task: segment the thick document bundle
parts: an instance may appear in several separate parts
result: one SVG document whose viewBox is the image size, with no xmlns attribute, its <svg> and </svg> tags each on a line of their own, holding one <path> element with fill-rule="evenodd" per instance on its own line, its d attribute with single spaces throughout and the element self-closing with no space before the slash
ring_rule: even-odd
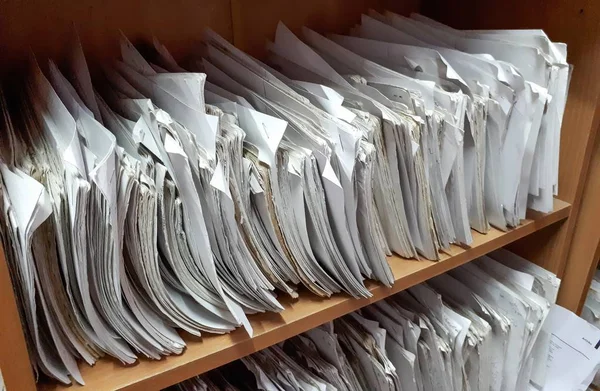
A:
<svg viewBox="0 0 600 391">
<path fill-rule="evenodd" d="M 556 348 L 567 332 L 565 328 L 557 328 L 558 320 L 567 311 L 553 305 L 560 281 L 552 274 L 505 250 L 498 250 L 487 256 L 393 296 L 247 357 L 236 363 L 219 369 L 218 374 L 229 379 L 239 378 L 230 389 L 289 390 L 311 390 L 468 391 L 503 391 L 554 390 L 568 382 L 557 382 L 558 375 L 546 371 L 565 359 Z M 209 391 L 215 374 L 211 372 L 178 385 L 180 390 L 195 390 L 194 385 L 204 383 Z M 600 352 L 585 360 L 584 368 L 568 377 L 576 378 L 600 363 Z M 583 321 L 571 315 L 567 323 L 572 327 Z M 247 375 L 226 376 L 233 371 Z M 590 330 L 585 336 L 600 335 L 600 329 L 594 335 Z M 573 363 L 581 363 L 581 359 L 573 359 Z M 565 345 L 560 349 L 572 350 Z"/>
<path fill-rule="evenodd" d="M 586 320 L 591 324 L 597 327 L 600 327 L 600 271 L 597 270 L 591 282 L 588 294 L 586 298 L 584 306 L 581 315 L 582 318 Z"/>
<path fill-rule="evenodd" d="M 467 102 L 464 135 L 464 176 L 470 225 L 479 231 L 487 222 L 500 229 L 517 224 L 525 216 L 526 207 L 541 211 L 552 210 L 552 196 L 557 194 L 560 129 L 567 97 L 571 68 L 566 61 L 566 44 L 551 42 L 542 30 L 482 30 L 466 31 L 456 30 L 418 14 L 412 14 L 409 18 L 387 12 L 383 15 L 371 10 L 352 31 L 353 38 L 333 36 L 332 40 L 368 60 L 374 61 L 404 75 L 435 82 L 441 89 L 463 93 Z"/>
<path fill-rule="evenodd" d="M 41 67 L 32 57 L 28 80 L 9 107 L 0 95 L 0 193 L 3 203 L 0 232 L 14 284 L 34 369 L 63 383 L 83 383 L 77 360 L 92 365 L 105 354 L 130 365 L 140 356 L 152 359 L 183 352 L 186 346 L 177 329 L 199 336 L 203 333 L 227 333 L 241 326 L 252 336 L 248 314 L 283 311 L 278 295 L 297 298 L 301 289 L 324 298 L 340 292 L 360 299 L 372 296 L 364 282 L 369 278 L 391 287 L 395 280 L 386 256 L 436 260 L 453 244 L 470 245 L 473 241 L 471 228 L 484 234 L 493 226 L 503 230 L 519 225 L 527 207 L 550 212 L 557 183 L 559 135 L 569 79 L 565 45 L 551 42 L 542 31 L 457 31 L 415 14 L 412 18 L 370 12 L 349 35 L 325 37 L 305 28 L 299 38 L 280 23 L 265 62 L 252 58 L 209 29 L 189 62 L 179 64 L 157 39 L 146 58 L 123 35 L 117 62 L 102 64 L 102 78 L 93 84 L 79 39 L 72 41 L 70 55 L 63 69 L 51 62 Z M 371 327 L 361 314 L 335 323 L 343 338 L 344 349 L 362 357 L 363 329 Z M 375 344 L 367 349 L 383 368 L 385 387 L 396 388 L 406 377 L 394 374 L 381 346 Z M 417 289 L 411 311 L 422 311 L 431 292 Z M 546 300 L 554 301 L 552 281 L 539 280 Z M 258 361 L 286 355 L 276 349 Z M 526 369 L 527 361 L 507 375 L 516 376 Z M 464 374 L 457 371 L 450 380 L 458 382 Z M 293 343 L 313 349 L 301 339 Z M 531 352 L 523 350 L 521 359 L 528 359 Z"/>
</svg>

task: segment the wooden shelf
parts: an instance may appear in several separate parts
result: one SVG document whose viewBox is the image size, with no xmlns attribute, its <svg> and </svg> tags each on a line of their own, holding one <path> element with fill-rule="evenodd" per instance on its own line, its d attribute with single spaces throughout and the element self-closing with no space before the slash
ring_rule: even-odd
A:
<svg viewBox="0 0 600 391">
<path fill-rule="evenodd" d="M 394 256 L 388 258 L 395 277 L 395 284 L 391 289 L 372 282 L 368 282 L 369 291 L 374 295 L 370 298 L 357 300 L 341 294 L 325 299 L 320 299 L 304 291 L 296 301 L 282 296 L 281 301 L 286 310 L 278 314 L 272 313 L 253 315 L 251 321 L 254 331 L 254 337 L 250 338 L 243 329 L 224 335 L 214 335 L 206 334 L 201 340 L 185 334 L 187 347 L 182 355 L 166 357 L 160 361 L 142 360 L 132 366 L 126 367 L 114 360 L 106 358 L 100 361 L 93 367 L 81 366 L 82 374 L 87 386 L 64 386 L 56 384 L 42 384 L 37 387 L 42 390 L 137 390 L 158 390 L 205 372 L 272 345 L 394 294 L 470 261 L 568 217 L 572 206 L 565 202 L 555 199 L 553 212 L 546 214 L 530 211 L 527 218 L 520 227 L 507 232 L 491 229 L 487 235 L 475 233 L 473 245 L 467 249 L 453 246 L 449 255 L 444 255 L 440 262 L 409 260 Z"/>
</svg>

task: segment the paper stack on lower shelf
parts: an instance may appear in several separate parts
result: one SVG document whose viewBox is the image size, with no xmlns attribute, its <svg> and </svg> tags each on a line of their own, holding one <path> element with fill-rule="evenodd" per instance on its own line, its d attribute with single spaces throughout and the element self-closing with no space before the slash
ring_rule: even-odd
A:
<svg viewBox="0 0 600 391">
<path fill-rule="evenodd" d="M 600 365 L 600 354 L 594 346 L 580 346 L 584 340 L 600 341 L 600 329 L 585 329 L 585 322 L 554 304 L 560 283 L 556 276 L 504 249 L 500 249 L 484 257 L 345 316 L 211 372 L 180 383 L 177 388 L 183 391 L 200 389 L 213 390 L 227 389 L 296 390 L 387 390 L 391 391 L 476 390 L 566 390 L 584 383 L 596 366 Z M 568 374 L 561 374 L 560 367 L 569 368 Z M 579 353 L 585 357 L 575 357 Z"/>
</svg>

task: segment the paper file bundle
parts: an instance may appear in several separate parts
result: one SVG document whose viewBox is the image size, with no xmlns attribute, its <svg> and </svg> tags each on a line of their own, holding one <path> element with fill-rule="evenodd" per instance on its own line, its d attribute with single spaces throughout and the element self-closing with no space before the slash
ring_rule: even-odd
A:
<svg viewBox="0 0 600 391">
<path fill-rule="evenodd" d="M 585 330 L 580 327 L 584 321 L 558 306 L 553 306 L 560 282 L 553 274 L 505 250 L 499 250 L 489 255 L 343 317 L 244 358 L 238 362 L 178 384 L 177 388 L 182 391 L 199 390 L 211 391 L 253 389 L 269 391 L 291 390 L 480 391 L 586 390 L 576 387 L 589 371 L 600 364 L 600 354 L 592 344 L 582 348 L 580 341 L 589 339 L 596 343 L 600 337 L 600 330 Z"/>
<path fill-rule="evenodd" d="M 140 356 L 155 359 L 182 352 L 186 345 L 175 329 L 193 333 L 227 333 L 242 325 L 252 336 L 248 314 L 283 310 L 277 295 L 296 297 L 301 286 L 323 298 L 342 291 L 356 298 L 371 296 L 363 281 L 369 278 L 390 286 L 395 282 L 386 255 L 435 260 L 452 244 L 470 245 L 473 229 L 485 234 L 492 226 L 502 230 L 517 226 L 528 208 L 550 212 L 557 189 L 560 130 L 570 77 L 565 45 L 551 42 L 541 30 L 457 31 L 415 14 L 412 18 L 371 13 L 349 35 L 325 37 L 305 28 L 300 39 L 280 23 L 265 63 L 247 55 L 210 30 L 204 34 L 204 44 L 187 64 L 179 64 L 156 39 L 154 57 L 145 59 L 124 36 L 121 41 L 121 59 L 103 67 L 104 81 L 93 85 L 79 40 L 74 41 L 67 66 L 62 70 L 50 61 L 44 73 L 34 59 L 26 85 L 9 115 L 6 99 L 0 99 L 3 126 L 1 152 L 2 239 L 15 287 L 34 369 L 63 383 L 83 382 L 77 360 L 93 365 L 104 354 L 131 365 Z"/>
</svg>

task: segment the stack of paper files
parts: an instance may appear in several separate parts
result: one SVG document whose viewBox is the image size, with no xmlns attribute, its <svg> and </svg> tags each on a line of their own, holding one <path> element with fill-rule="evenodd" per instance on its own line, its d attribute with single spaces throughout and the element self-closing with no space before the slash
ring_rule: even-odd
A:
<svg viewBox="0 0 600 391">
<path fill-rule="evenodd" d="M 600 271 L 597 270 L 593 278 L 581 313 L 581 317 L 596 327 L 600 328 Z M 600 372 L 598 372 L 595 377 L 593 382 L 596 386 L 600 386 Z"/>
<path fill-rule="evenodd" d="M 600 327 L 600 271 L 597 270 L 591 282 L 588 294 L 586 298 L 584 306 L 581 315 L 581 317 L 597 327 Z"/>
<path fill-rule="evenodd" d="M 552 327 L 544 324 L 557 293 L 560 281 L 552 274 L 505 250 L 499 250 L 485 257 L 393 296 L 247 357 L 236 363 L 179 384 L 178 388 L 183 391 L 200 389 L 219 390 L 215 378 L 230 378 L 229 389 L 290 390 L 361 390 L 420 391 L 497 390 L 514 391 L 544 389 Z"/>
<path fill-rule="evenodd" d="M 367 84 L 378 82 L 369 78 L 394 77 L 396 87 L 401 74 L 412 78 L 435 83 L 433 100 L 438 101 L 439 89 L 465 95 L 467 116 L 462 139 L 464 152 L 464 177 L 470 223 L 476 229 L 484 228 L 486 220 L 496 227 L 513 226 L 524 216 L 526 207 L 548 212 L 552 207 L 552 194 L 557 195 L 560 131 L 568 90 L 571 68 L 566 61 L 566 44 L 551 42 L 542 30 L 488 30 L 466 31 L 456 30 L 418 14 L 412 14 L 410 18 L 387 12 L 383 15 L 371 10 L 352 31 L 352 37 L 334 36 L 330 37 L 336 44 L 359 55 L 351 64 L 361 64 Z M 371 62 L 387 67 L 386 76 L 380 68 L 375 69 Z M 312 33 L 305 31 L 309 44 Z M 484 213 L 478 210 L 483 203 Z"/>
<path fill-rule="evenodd" d="M 366 278 L 391 286 L 395 281 L 386 256 L 394 253 L 406 258 L 437 260 L 452 244 L 471 245 L 472 228 L 485 234 L 492 225 L 503 230 L 518 225 L 527 207 L 550 212 L 556 187 L 559 134 L 568 83 L 565 45 L 552 43 L 541 31 L 458 32 L 417 15 L 413 19 L 370 13 L 353 31 L 354 36 L 323 36 L 305 28 L 301 39 L 280 23 L 265 63 L 250 57 L 210 30 L 203 35 L 204 44 L 183 68 L 157 39 L 153 40 L 154 53 L 147 59 L 123 36 L 120 42 L 121 59 L 102 66 L 103 76 L 93 84 L 82 47 L 76 35 L 70 45 L 71 52 L 62 69 L 52 62 L 39 66 L 33 55 L 26 85 L 9 102 L 0 94 L 0 193 L 4 207 L 0 219 L 1 238 L 13 280 L 34 370 L 63 383 L 84 383 L 78 368 L 79 359 L 91 365 L 106 354 L 132 365 L 140 356 L 152 359 L 183 352 L 186 346 L 177 329 L 199 336 L 204 332 L 222 334 L 243 326 L 252 336 L 248 314 L 283 310 L 278 294 L 297 298 L 302 288 L 323 298 L 342 292 L 356 298 L 370 297 Z M 349 347 L 356 328 L 350 320 L 346 327 Z M 399 380 L 391 376 L 389 387 Z"/>
<path fill-rule="evenodd" d="M 544 325 L 544 329 L 551 337 L 551 346 L 546 367 L 547 376 L 543 391 L 555 391 L 572 390 L 583 391 L 595 389 L 589 386 L 593 383 L 597 386 L 598 373 L 600 369 L 600 352 L 598 348 L 600 344 L 600 329 L 573 313 L 559 306 L 554 306 L 551 310 Z"/>
<path fill-rule="evenodd" d="M 279 367 L 274 367 L 273 362 L 259 361 L 265 356 L 281 355 L 282 347 L 270 348 L 260 353 L 180 383 L 172 388 L 180 391 L 201 390 L 215 391 L 220 390 L 234 391 L 241 390 L 354 390 L 365 389 L 356 376 L 366 376 L 362 379 L 375 379 L 378 389 L 388 389 L 387 374 L 383 375 L 380 366 L 373 372 L 363 372 L 374 368 L 367 360 L 364 367 L 352 365 L 344 352 L 342 338 L 337 331 L 331 332 L 332 324 L 328 324 L 283 343 L 283 353 L 288 355 L 287 360 L 295 360 L 282 377 Z M 541 331 L 550 336 L 550 349 L 545 360 L 541 357 L 547 373 L 545 384 L 541 385 L 531 382 L 524 388 L 514 388 L 520 390 L 563 391 L 567 390 L 588 391 L 593 376 L 600 368 L 600 353 L 593 343 L 600 340 L 600 330 L 562 307 L 554 305 L 550 310 Z M 400 364 L 394 368 L 398 377 L 407 376 L 411 381 L 400 380 L 400 390 L 424 390 L 423 382 L 414 377 L 412 370 L 418 359 L 406 349 L 398 347 L 391 332 L 400 331 L 401 341 L 405 340 L 403 330 L 380 325 L 380 337 L 384 338 L 390 361 Z M 481 384 L 459 384 L 455 390 L 481 390 Z M 329 343 L 329 348 L 317 349 L 317 342 Z M 485 384 L 486 389 L 500 389 L 496 386 Z M 372 333 L 366 332 L 366 341 L 370 340 Z M 370 324 L 367 319 L 362 318 L 363 323 Z M 359 314 L 351 317 L 359 320 Z M 377 329 L 375 321 L 372 328 Z"/>
</svg>

